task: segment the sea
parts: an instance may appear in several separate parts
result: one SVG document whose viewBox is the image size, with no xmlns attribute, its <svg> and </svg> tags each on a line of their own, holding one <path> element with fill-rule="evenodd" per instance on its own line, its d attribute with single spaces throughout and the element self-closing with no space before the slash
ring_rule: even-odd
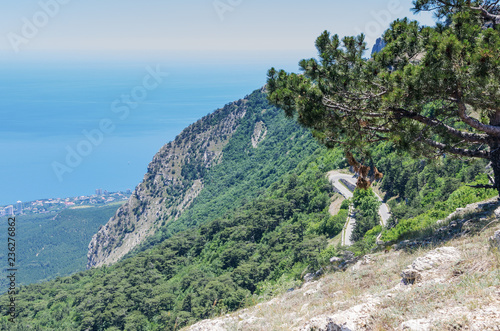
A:
<svg viewBox="0 0 500 331">
<path fill-rule="evenodd" d="M 0 206 L 41 199 L 72 197 L 93 194 L 97 188 L 111 192 L 133 190 L 142 180 L 153 157 L 164 144 L 174 139 L 185 127 L 226 104 L 244 97 L 265 84 L 267 71 L 272 66 L 290 71 L 298 72 L 298 61 L 307 55 L 297 52 L 284 54 L 210 54 L 196 53 L 146 57 L 59 55 L 46 54 L 21 58 L 0 58 Z"/>
</svg>

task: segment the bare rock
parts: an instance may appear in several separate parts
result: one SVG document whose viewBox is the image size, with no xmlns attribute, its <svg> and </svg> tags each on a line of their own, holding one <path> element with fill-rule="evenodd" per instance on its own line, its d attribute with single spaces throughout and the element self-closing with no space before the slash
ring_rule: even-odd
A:
<svg viewBox="0 0 500 331">
<path fill-rule="evenodd" d="M 401 325 L 401 329 L 404 330 L 419 331 L 423 331 L 430 330 L 431 324 L 431 322 L 427 319 L 418 319 L 414 320 L 410 320 L 402 323 Z"/>
<path fill-rule="evenodd" d="M 403 270 L 401 274 L 403 284 L 406 285 L 414 284 L 421 281 L 422 280 L 422 276 L 420 272 L 411 268 L 410 268 Z"/>
<path fill-rule="evenodd" d="M 310 289 L 304 292 L 303 295 L 304 296 L 309 296 L 314 294 L 318 292 L 318 289 L 312 288 L 314 289 Z"/>
<path fill-rule="evenodd" d="M 330 263 L 336 265 L 338 265 L 341 261 L 342 263 L 342 259 L 337 257 L 333 257 L 331 258 L 330 259 Z"/>
<path fill-rule="evenodd" d="M 458 262 L 461 258 L 460 252 L 455 247 L 441 247 L 429 252 L 425 255 L 414 260 L 412 264 L 402 271 L 401 275 L 402 279 L 401 283 L 404 285 L 414 284 L 422 281 L 426 274 L 433 273 L 440 266 Z"/>
<path fill-rule="evenodd" d="M 299 330 L 303 331 L 307 331 L 311 330 L 320 331 L 352 331 L 356 329 L 353 329 L 345 323 L 344 324 L 338 323 L 334 321 L 331 318 L 324 316 L 313 319 L 304 326 L 304 327 Z"/>
<path fill-rule="evenodd" d="M 499 249 L 500 251 L 500 230 L 499 230 L 495 232 L 493 236 L 489 238 L 490 246 L 493 248 Z M 496 211 L 495 212 L 496 214 Z"/>
<path fill-rule="evenodd" d="M 238 322 L 238 330 L 242 330 L 249 329 L 249 327 L 257 325 L 265 321 L 261 318 L 254 316 L 239 316 L 239 319 L 243 319 L 242 320 Z M 234 329 L 234 326 L 228 325 L 225 330 L 229 330 Z"/>
<path fill-rule="evenodd" d="M 304 279 L 303 277 L 304 282 L 308 283 L 313 281 L 314 279 L 314 274 L 312 273 L 307 273 L 304 277 Z"/>
<path fill-rule="evenodd" d="M 228 320 L 226 319 L 217 319 L 213 320 L 207 319 L 208 320 L 203 320 L 191 326 L 188 330 L 191 331 L 204 331 L 208 330 L 215 331 L 226 331 L 228 328 Z M 233 319 L 230 322 L 234 323 Z"/>
<path fill-rule="evenodd" d="M 309 330 L 326 331 L 336 330 L 343 331 L 366 330 L 371 320 L 371 315 L 376 311 L 377 306 L 380 302 L 380 298 L 375 298 L 371 296 L 368 296 L 363 298 L 364 303 L 352 307 L 346 310 L 337 312 L 331 315 L 322 315 L 313 318 L 299 329 L 301 331 L 311 331 Z"/>
<path fill-rule="evenodd" d="M 267 128 L 263 121 L 260 121 L 256 123 L 254 130 L 254 132 L 251 139 L 253 148 L 257 148 L 260 142 L 262 142 L 265 138 L 267 134 Z"/>
<path fill-rule="evenodd" d="M 458 262 L 461 258 L 460 252 L 456 248 L 452 247 L 442 247 L 431 251 L 424 256 L 418 258 L 412 263 L 411 268 L 417 271 L 421 272 L 436 268 L 441 265 L 456 262 Z"/>
<path fill-rule="evenodd" d="M 496 218 L 500 218 L 500 207 L 499 207 L 495 209 L 494 214 Z"/>
<path fill-rule="evenodd" d="M 317 271 L 313 273 L 308 273 L 303 277 L 304 281 L 304 282 L 308 283 L 313 281 L 316 280 L 322 276 L 324 272 L 322 268 Z"/>
</svg>

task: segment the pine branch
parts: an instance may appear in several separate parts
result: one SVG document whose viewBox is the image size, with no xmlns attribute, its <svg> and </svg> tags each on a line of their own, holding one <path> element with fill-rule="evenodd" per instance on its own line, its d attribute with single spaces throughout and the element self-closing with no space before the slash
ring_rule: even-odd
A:
<svg viewBox="0 0 500 331">
<path fill-rule="evenodd" d="M 470 142 L 487 143 L 487 134 L 478 134 L 462 131 L 454 128 L 438 120 L 427 117 L 414 112 L 408 111 L 404 109 L 399 108 L 392 110 L 397 116 L 396 118 L 403 117 L 413 119 L 421 123 L 434 127 L 438 126 L 444 129 L 449 133 L 461 139 L 464 139 Z"/>
<path fill-rule="evenodd" d="M 485 17 L 494 21 L 495 24 L 500 24 L 500 15 L 498 15 L 492 14 L 488 11 L 489 10 L 481 5 L 478 7 L 469 7 L 473 10 L 480 11 L 484 17 Z M 495 2 L 498 3 L 498 2 L 499 1 Z"/>
<path fill-rule="evenodd" d="M 461 118 L 463 122 L 476 129 L 491 135 L 498 136 L 500 136 L 500 127 L 489 125 L 484 124 L 473 118 L 467 115 L 466 110 L 466 105 L 462 102 L 460 96 L 458 99 L 458 114 L 460 118 Z"/>
<path fill-rule="evenodd" d="M 481 150 L 476 151 L 472 150 L 453 147 L 433 140 L 428 138 L 427 138 L 420 140 L 432 147 L 436 148 L 445 152 L 468 157 L 473 157 L 489 159 L 490 157 L 490 153 L 486 151 L 479 151 Z"/>
<path fill-rule="evenodd" d="M 390 109 L 388 110 L 396 114 L 397 119 L 403 117 L 412 119 L 424 124 L 434 127 L 438 126 L 444 129 L 449 133 L 461 139 L 464 139 L 470 142 L 487 143 L 488 134 L 479 134 L 458 130 L 436 119 L 432 119 L 414 112 L 399 108 L 395 109 Z M 359 110 L 363 110 L 365 108 L 355 110 L 344 105 L 334 101 L 327 97 L 323 97 L 323 104 L 325 107 L 338 110 L 348 114 L 355 114 L 370 118 L 380 118 L 387 117 L 387 113 L 383 112 L 359 112 Z M 474 128 L 482 127 L 474 123 L 477 122 L 483 126 L 485 125 L 472 118 L 469 117 L 465 119 L 461 116 L 462 120 Z M 498 135 L 500 135 L 500 128 L 489 126 L 494 130 L 498 131 Z M 478 129 L 485 132 L 488 131 Z"/>
</svg>

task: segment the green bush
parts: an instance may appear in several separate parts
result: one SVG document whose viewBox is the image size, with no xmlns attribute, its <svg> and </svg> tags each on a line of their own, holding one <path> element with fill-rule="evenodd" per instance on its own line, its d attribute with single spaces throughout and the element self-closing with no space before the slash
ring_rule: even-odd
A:
<svg viewBox="0 0 500 331">
<path fill-rule="evenodd" d="M 438 203 L 432 209 L 428 210 L 422 214 L 412 218 L 402 220 L 393 228 L 383 233 L 382 240 L 387 241 L 396 241 L 411 238 L 420 235 L 424 231 L 436 223 L 438 219 L 443 219 L 458 208 L 462 208 L 469 204 L 484 200 L 498 195 L 498 191 L 491 189 L 476 189 L 466 185 L 462 185 L 461 187 L 452 193 L 446 201 Z M 475 181 L 469 185 L 487 184 L 488 180 L 486 175 L 479 175 Z"/>
<path fill-rule="evenodd" d="M 373 192 L 371 188 L 369 189 L 357 189 L 354 191 L 353 204 L 356 222 L 351 236 L 351 241 L 358 241 L 362 239 L 366 232 L 380 224 L 380 218 L 378 212 L 380 205 L 379 201 Z"/>
</svg>

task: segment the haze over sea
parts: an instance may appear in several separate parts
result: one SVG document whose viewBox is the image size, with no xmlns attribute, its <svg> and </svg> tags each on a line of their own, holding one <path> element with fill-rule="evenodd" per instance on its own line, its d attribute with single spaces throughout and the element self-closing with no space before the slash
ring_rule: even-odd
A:
<svg viewBox="0 0 500 331">
<path fill-rule="evenodd" d="M 14 61 L 5 60 L 0 63 L 0 183 L 0 206 L 12 204 L 18 200 L 29 201 L 44 198 L 68 197 L 93 194 L 98 187 L 110 191 L 134 189 L 141 181 L 153 156 L 166 143 L 174 139 L 185 127 L 218 108 L 243 97 L 265 84 L 267 70 L 272 66 L 297 72 L 297 60 L 314 54 L 294 54 L 267 56 L 264 60 L 256 54 L 236 54 L 212 55 L 201 61 L 199 54 L 192 55 L 195 61 L 179 54 L 145 60 L 130 60 L 112 56 L 99 59 L 83 60 L 68 56 L 54 58 L 47 54 Z M 112 112 L 112 103 L 142 84 L 148 67 L 154 68 L 158 67 L 169 74 L 156 89 L 149 91 L 146 98 L 124 119 L 120 118 L 121 113 Z M 83 157 L 80 163 L 58 177 L 53 167 L 55 161 L 66 166 L 68 148 L 74 150 L 84 140 L 88 140 L 82 132 L 98 129 L 102 119 L 110 119 L 116 128 L 109 134 L 105 134 L 101 144 L 92 147 L 91 153 Z"/>
</svg>

